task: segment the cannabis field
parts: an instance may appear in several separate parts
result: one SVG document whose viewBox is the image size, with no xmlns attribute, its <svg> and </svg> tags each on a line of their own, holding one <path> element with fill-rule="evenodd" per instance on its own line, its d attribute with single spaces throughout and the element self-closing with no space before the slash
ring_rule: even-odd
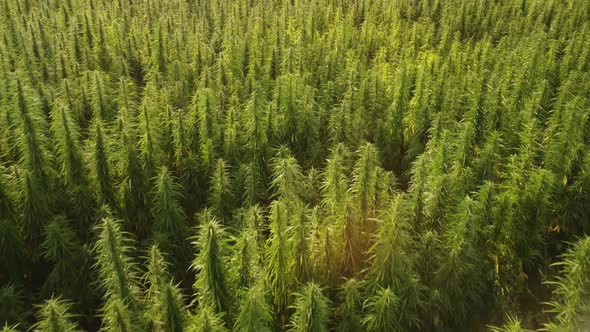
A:
<svg viewBox="0 0 590 332">
<path fill-rule="evenodd" d="M 306 331 L 550 331 L 590 331 L 590 0 L 0 0 L 0 327 L 5 331 L 190 331 Z"/>
</svg>

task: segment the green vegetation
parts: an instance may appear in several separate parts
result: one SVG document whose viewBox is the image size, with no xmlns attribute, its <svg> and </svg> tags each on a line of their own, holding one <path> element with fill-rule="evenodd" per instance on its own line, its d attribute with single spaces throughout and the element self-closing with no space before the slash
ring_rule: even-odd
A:
<svg viewBox="0 0 590 332">
<path fill-rule="evenodd" d="M 462 331 L 590 331 L 590 0 L 0 0 L 0 327 L 5 331 Z"/>
</svg>

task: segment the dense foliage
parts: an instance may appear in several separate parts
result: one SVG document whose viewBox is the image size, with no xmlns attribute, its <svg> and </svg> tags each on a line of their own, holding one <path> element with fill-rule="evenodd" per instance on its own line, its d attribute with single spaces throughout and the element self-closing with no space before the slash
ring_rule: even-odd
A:
<svg viewBox="0 0 590 332">
<path fill-rule="evenodd" d="M 590 0 L 0 0 L 0 183 L 0 323 L 4 331 L 353 331 L 587 331 L 590 327 L 590 19 Z"/>
</svg>

